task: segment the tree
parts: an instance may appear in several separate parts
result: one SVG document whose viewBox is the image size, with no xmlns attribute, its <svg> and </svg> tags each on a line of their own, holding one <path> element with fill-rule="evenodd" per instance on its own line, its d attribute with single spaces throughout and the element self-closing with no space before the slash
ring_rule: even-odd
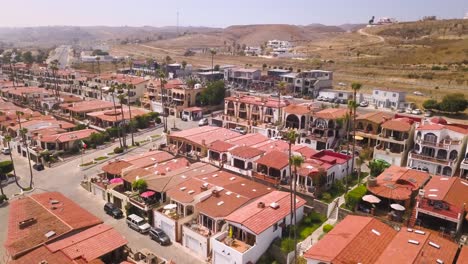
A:
<svg viewBox="0 0 468 264">
<path fill-rule="evenodd" d="M 95 59 L 97 63 L 98 71 L 98 78 L 100 78 L 101 71 L 100 68 L 100 59 L 101 59 L 98 55 Z M 101 86 L 100 88 L 100 100 L 104 99 L 103 98 L 103 91 Z"/>
<path fill-rule="evenodd" d="M 139 179 L 133 182 L 132 183 L 132 188 L 140 193 L 144 192 L 147 188 L 147 182 L 143 179 Z"/>
<path fill-rule="evenodd" d="M 370 170 L 370 176 L 375 177 L 381 174 L 386 168 L 390 167 L 390 164 L 387 162 L 383 160 L 378 159 L 374 159 L 368 163 L 368 166 Z"/>
<path fill-rule="evenodd" d="M 122 139 L 120 133 L 120 129 L 117 124 L 118 123 L 117 110 L 116 104 L 115 101 L 115 93 L 116 87 L 113 83 L 108 91 L 112 94 L 113 109 L 114 108 L 115 123 L 117 132 L 117 136 L 119 139 L 119 144 L 121 149 L 123 147 L 122 143 Z M 112 135 L 111 133 L 110 135 Z"/>
<path fill-rule="evenodd" d="M 287 140 L 288 144 L 288 151 L 289 159 L 291 162 L 292 158 L 292 146 L 296 143 L 298 136 L 298 134 L 293 130 L 289 130 L 286 135 Z M 293 163 L 289 162 L 289 168 L 290 176 L 289 174 L 290 194 L 290 202 L 291 216 L 293 215 L 294 212 L 293 207 L 293 183 L 292 168 L 292 164 Z M 293 222 L 292 216 L 290 221 L 290 225 L 292 226 Z M 291 237 L 291 230 L 290 228 L 289 237 L 290 239 Z"/>
<path fill-rule="evenodd" d="M 167 118 L 165 108 L 166 110 L 166 96 L 167 92 L 165 88 L 165 84 L 167 83 L 166 76 L 165 72 L 161 70 L 159 72 L 160 85 L 161 91 L 161 99 L 162 111 L 164 128 L 164 132 L 167 133 Z"/>
<path fill-rule="evenodd" d="M 183 60 L 185 61 L 182 61 L 181 65 L 183 70 L 185 71 L 187 65 L 187 61 Z"/>
<path fill-rule="evenodd" d="M 461 93 L 454 93 L 452 94 L 448 94 L 443 97 L 442 101 L 439 105 L 440 110 L 446 112 L 452 113 L 456 113 L 465 111 L 468 106 L 468 100 L 465 99 L 465 94 Z"/>
<path fill-rule="evenodd" d="M 32 55 L 31 51 L 26 51 L 28 52 L 23 53 L 23 61 L 28 64 L 32 64 L 34 61 L 34 59 Z"/>
<path fill-rule="evenodd" d="M 298 224 L 297 223 L 296 203 L 297 199 L 296 197 L 297 195 L 297 180 L 299 175 L 298 174 L 297 168 L 302 166 L 304 162 L 304 158 L 299 155 L 295 155 L 291 157 L 290 162 L 291 165 L 294 166 L 294 181 L 293 179 L 294 184 L 294 188 L 293 192 L 294 194 L 293 199 L 294 225 Z M 294 234 L 294 246 L 297 245 L 297 228 L 294 228 L 293 232 Z M 297 260 L 297 246 L 295 246 L 294 250 L 295 254 L 294 260 Z"/>
<path fill-rule="evenodd" d="M 211 62 L 212 66 L 211 64 L 212 68 L 212 73 L 213 75 L 214 68 L 214 64 L 213 66 L 214 62 L 214 57 L 216 54 L 217 53 L 216 50 L 212 49 L 210 51 L 211 56 L 211 60 L 212 64 Z"/>
<path fill-rule="evenodd" d="M 438 110 L 439 108 L 439 104 L 436 100 L 432 99 L 430 99 L 423 102 L 423 108 L 429 110 Z"/>
<path fill-rule="evenodd" d="M 16 185 L 22 190 L 26 189 L 20 185 L 16 176 L 16 171 L 14 166 L 14 162 L 12 154 L 11 147 L 10 143 L 12 139 L 12 137 L 8 135 L 7 134 L 4 138 L 4 139 L 7 143 L 7 145 L 10 150 L 10 155 L 9 153 L 11 164 L 12 162 L 13 168 L 13 173 L 15 180 Z"/>
<path fill-rule="evenodd" d="M 278 122 L 280 126 L 282 123 L 281 103 L 281 97 L 282 93 L 284 93 L 286 85 L 286 83 L 282 81 L 278 84 L 277 91 L 278 89 Z"/>
<path fill-rule="evenodd" d="M 59 62 L 58 60 L 52 60 L 54 61 L 50 62 L 50 66 L 49 66 L 52 71 L 53 77 L 54 77 L 55 95 L 57 102 L 59 99 L 59 97 L 60 95 L 57 81 L 57 77 L 56 75 L 58 70 Z"/>
<path fill-rule="evenodd" d="M 214 71 L 220 71 L 220 64 L 219 66 L 218 64 L 214 66 Z"/>
<path fill-rule="evenodd" d="M 370 150 L 368 149 L 363 149 L 359 154 L 357 160 L 356 158 L 356 163 L 358 171 L 358 185 L 360 185 L 360 178 L 362 170 L 362 165 L 366 163 L 364 162 L 369 158 L 370 154 Z"/>
<path fill-rule="evenodd" d="M 121 116 L 122 120 L 121 120 L 120 124 L 122 131 L 122 144 L 125 149 L 127 146 L 126 137 L 125 124 L 125 120 L 123 106 L 123 102 L 125 99 L 126 95 L 123 93 L 122 93 L 117 96 L 119 100 L 120 104 L 120 108 Z"/>
<path fill-rule="evenodd" d="M 186 85 L 190 88 L 194 88 L 195 84 L 197 84 L 197 80 L 196 80 L 192 78 L 191 78 L 186 81 Z"/>
<path fill-rule="evenodd" d="M 3 177 L 7 178 L 7 174 L 11 172 L 14 168 L 13 165 L 13 161 L 9 161 L 8 160 L 4 161 L 1 161 L 0 164 L 0 181 Z M 3 186 L 0 182 L 0 191 L 1 195 L 4 195 Z"/>
<path fill-rule="evenodd" d="M 202 91 L 200 99 L 203 105 L 218 105 L 224 102 L 225 93 L 225 89 L 224 82 L 222 81 L 214 81 L 208 83 L 206 88 Z"/>
<path fill-rule="evenodd" d="M 132 89 L 135 87 L 131 84 L 127 84 L 129 85 L 126 85 L 127 89 L 127 102 L 129 114 L 129 126 L 131 134 L 131 138 L 132 146 L 135 146 L 134 135 L 134 129 L 131 110 L 130 103 L 130 89 Z"/>
<path fill-rule="evenodd" d="M 354 171 L 355 154 L 356 140 L 356 130 L 357 102 L 357 91 L 361 90 L 362 84 L 358 83 L 352 83 L 353 96 L 353 100 L 354 100 L 352 104 L 353 108 L 353 139 L 352 158 L 351 171 Z"/>
</svg>

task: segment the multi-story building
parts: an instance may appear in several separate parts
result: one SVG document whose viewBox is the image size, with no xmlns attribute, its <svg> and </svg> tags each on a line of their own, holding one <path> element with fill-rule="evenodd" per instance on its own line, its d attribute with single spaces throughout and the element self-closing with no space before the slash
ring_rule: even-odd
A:
<svg viewBox="0 0 468 264">
<path fill-rule="evenodd" d="M 460 177 L 466 179 L 468 179 L 468 148 L 467 146 L 466 151 L 463 161 L 461 162 L 460 169 Z"/>
<path fill-rule="evenodd" d="M 386 89 L 374 89 L 371 96 L 371 100 L 369 103 L 376 106 L 376 107 L 381 108 L 396 109 L 403 108 L 403 109 L 407 107 L 406 98 L 406 92 L 400 91 L 394 91 Z M 360 96 L 359 101 L 367 101 L 361 93 Z"/>
<path fill-rule="evenodd" d="M 268 41 L 266 46 L 269 48 L 276 49 L 280 49 L 285 48 L 289 49 L 293 47 L 293 44 L 292 46 L 291 42 L 284 40 L 278 40 L 274 39 L 276 40 L 270 40 Z"/>
<path fill-rule="evenodd" d="M 245 86 L 251 83 L 256 80 L 260 80 L 261 74 L 261 70 L 252 68 L 253 69 L 241 68 L 229 68 L 224 70 L 224 80 L 231 83 L 235 83 L 236 84 Z"/>
<path fill-rule="evenodd" d="M 402 166 L 406 166 L 408 154 L 412 147 L 414 135 L 414 123 L 410 119 L 404 118 L 395 118 L 397 119 L 386 120 L 381 126 L 381 131 L 377 135 L 377 142 L 374 149 L 373 155 L 374 159 L 382 159 L 393 165 Z"/>
<path fill-rule="evenodd" d="M 408 159 L 408 167 L 424 170 L 435 175 L 454 176 L 456 171 L 464 157 L 467 138 L 468 130 L 461 126 L 453 124 L 448 124 L 446 119 L 435 117 L 429 120 L 424 120 L 420 123 L 416 125 L 416 130 L 414 138 L 415 143 L 414 148 L 409 154 Z"/>
<path fill-rule="evenodd" d="M 313 96 L 314 98 L 318 97 L 319 91 L 323 89 L 332 89 L 333 71 L 313 70 L 309 71 L 305 71 L 298 73 L 291 73 L 285 74 L 281 76 L 281 80 L 293 87 L 293 92 L 296 94 L 307 94 Z"/>
<path fill-rule="evenodd" d="M 320 150 L 334 148 L 337 144 L 340 137 L 344 136 L 345 132 L 346 122 L 344 118 L 349 110 L 341 108 L 329 108 L 317 112 L 313 115 L 312 120 L 309 124 L 308 130 L 306 135 L 300 139 L 301 143 L 309 146 L 316 150 Z"/>
<path fill-rule="evenodd" d="M 360 115 L 356 118 L 356 125 L 355 123 L 356 131 L 356 136 L 363 138 L 356 141 L 358 147 L 365 148 L 373 148 L 376 144 L 378 136 L 382 130 L 381 125 L 387 121 L 393 118 L 393 114 L 382 112 L 372 112 Z"/>
</svg>

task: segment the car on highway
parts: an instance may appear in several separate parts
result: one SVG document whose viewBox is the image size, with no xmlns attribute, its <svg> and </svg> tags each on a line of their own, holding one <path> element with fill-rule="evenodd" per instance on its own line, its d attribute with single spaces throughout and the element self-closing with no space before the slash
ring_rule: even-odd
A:
<svg viewBox="0 0 468 264">
<path fill-rule="evenodd" d="M 201 126 L 205 126 L 209 124 L 208 119 L 206 118 L 202 118 L 201 120 L 200 118 L 198 125 Z"/>
<path fill-rule="evenodd" d="M 419 109 L 414 109 L 414 111 L 413 109 L 411 113 L 414 115 L 421 115 L 422 113 L 423 112 Z"/>
<path fill-rule="evenodd" d="M 369 103 L 366 101 L 364 101 L 359 104 L 361 107 L 365 107 L 369 106 Z"/>
<path fill-rule="evenodd" d="M 116 219 L 123 217 L 123 212 L 116 206 L 112 203 L 109 202 L 104 205 L 104 209 L 105 213 L 111 216 Z"/>
<path fill-rule="evenodd" d="M 341 86 L 346 86 L 346 83 L 342 82 L 339 82 L 338 85 Z"/>
<path fill-rule="evenodd" d="M 424 94 L 418 91 L 414 91 L 416 92 L 413 92 L 413 94 L 419 96 L 423 96 Z"/>
<path fill-rule="evenodd" d="M 41 163 L 37 163 L 33 165 L 33 169 L 38 170 L 36 171 L 40 171 L 44 170 L 44 165 Z"/>
<path fill-rule="evenodd" d="M 170 239 L 167 235 L 162 229 L 158 228 L 153 228 L 149 231 L 149 235 L 151 239 L 157 242 L 161 245 L 170 245 L 171 243 Z"/>
<path fill-rule="evenodd" d="M 6 147 L 5 146 L 2 150 L 2 153 L 6 155 L 9 155 L 11 152 L 10 148 Z"/>
<path fill-rule="evenodd" d="M 127 218 L 126 220 L 128 227 L 129 227 L 140 233 L 148 233 L 151 228 L 151 227 L 143 218 L 139 216 L 134 214 L 130 214 Z"/>
</svg>

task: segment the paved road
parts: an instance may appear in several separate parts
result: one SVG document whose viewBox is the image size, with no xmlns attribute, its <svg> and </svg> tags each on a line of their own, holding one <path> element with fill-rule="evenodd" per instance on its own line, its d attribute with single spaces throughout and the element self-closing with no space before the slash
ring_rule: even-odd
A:
<svg viewBox="0 0 468 264">
<path fill-rule="evenodd" d="M 68 67 L 69 61 L 69 54 L 71 51 L 71 47 L 69 46 L 63 45 L 58 47 L 54 50 L 54 54 L 50 56 L 47 60 L 48 64 L 51 61 L 56 60 L 54 59 L 58 60 L 60 69 L 66 69 L 64 68 Z"/>
<path fill-rule="evenodd" d="M 116 220 L 110 217 L 103 212 L 104 201 L 98 199 L 79 185 L 84 176 L 91 176 L 97 174 L 104 164 L 98 165 L 85 171 L 80 171 L 78 166 L 82 162 L 79 158 L 52 168 L 48 168 L 40 172 L 34 171 L 34 183 L 36 188 L 34 193 L 50 191 L 59 191 L 85 208 L 100 218 L 107 224 L 112 226 L 128 239 L 130 247 L 135 250 L 143 248 L 147 248 L 164 258 L 175 261 L 177 263 L 202 263 L 204 262 L 191 254 L 187 249 L 176 243 L 170 246 L 163 247 L 155 242 L 150 240 L 148 236 L 142 235 L 132 230 L 127 227 L 124 219 Z M 8 213 L 9 206 L 0 208 L 0 242 L 1 246 L 0 253 L 0 263 L 6 263 L 5 258 L 5 252 L 3 247 L 6 237 Z M 29 180 L 29 170 L 27 159 L 20 157 L 15 154 L 14 157 L 16 170 L 18 175 L 22 176 L 20 183 L 27 187 Z M 118 143 L 113 146 L 92 153 L 84 156 L 85 161 L 105 154 L 111 151 Z M 152 147 L 152 143 L 147 145 L 134 149 L 123 157 L 145 152 Z M 177 119 L 176 124 L 178 128 L 185 129 L 197 126 L 197 122 L 184 122 Z M 14 194 L 19 192 L 18 187 L 13 183 L 4 188 L 6 194 L 10 197 Z M 150 135 L 159 134 L 163 133 L 161 128 L 156 130 L 136 137 L 136 141 L 145 139 Z M 169 124 L 173 124 L 174 117 L 169 117 Z M 0 156 L 0 160 L 5 160 L 10 157 L 6 156 Z"/>
</svg>

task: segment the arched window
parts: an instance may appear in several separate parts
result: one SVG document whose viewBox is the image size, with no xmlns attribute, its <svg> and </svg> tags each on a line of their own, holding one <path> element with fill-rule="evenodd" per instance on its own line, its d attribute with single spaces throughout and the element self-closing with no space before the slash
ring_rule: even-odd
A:
<svg viewBox="0 0 468 264">
<path fill-rule="evenodd" d="M 426 133 L 424 136 L 424 141 L 432 143 L 437 143 L 437 136 L 435 134 L 431 133 Z"/>
<path fill-rule="evenodd" d="M 250 170 L 254 167 L 253 166 L 252 162 L 248 162 L 247 165 L 247 169 Z"/>
<path fill-rule="evenodd" d="M 450 153 L 449 158 L 451 160 L 456 160 L 458 156 L 458 152 L 456 150 L 452 150 Z"/>
<path fill-rule="evenodd" d="M 452 168 L 447 166 L 448 167 L 444 167 L 442 171 L 442 175 L 447 176 L 451 176 L 452 174 Z"/>
<path fill-rule="evenodd" d="M 437 153 L 437 159 L 443 159 L 443 160 L 447 159 L 447 151 L 443 149 L 439 149 Z"/>
</svg>

